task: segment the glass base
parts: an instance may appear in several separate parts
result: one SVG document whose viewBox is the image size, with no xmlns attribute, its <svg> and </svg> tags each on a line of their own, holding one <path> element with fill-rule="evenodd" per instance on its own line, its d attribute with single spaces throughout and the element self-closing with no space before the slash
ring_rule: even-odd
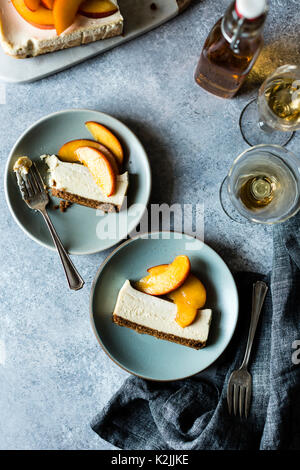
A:
<svg viewBox="0 0 300 470">
<path fill-rule="evenodd" d="M 219 192 L 219 196 L 220 202 L 222 208 L 225 213 L 231 220 L 240 224 L 253 224 L 249 220 L 244 217 L 237 211 L 233 205 L 229 195 L 228 193 L 227 186 L 228 177 L 225 177 L 225 178 L 221 184 Z"/>
<path fill-rule="evenodd" d="M 261 144 L 271 144 L 283 146 L 287 145 L 292 138 L 295 132 L 284 132 L 278 131 L 268 132 L 261 129 L 259 125 L 259 120 L 257 100 L 255 99 L 248 103 L 245 107 L 241 113 L 239 123 L 241 132 L 244 139 L 248 145 L 253 146 Z"/>
</svg>

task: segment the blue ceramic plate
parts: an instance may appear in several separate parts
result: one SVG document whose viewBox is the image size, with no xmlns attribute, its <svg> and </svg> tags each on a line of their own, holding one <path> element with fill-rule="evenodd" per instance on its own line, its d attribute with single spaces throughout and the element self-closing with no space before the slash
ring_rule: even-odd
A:
<svg viewBox="0 0 300 470">
<path fill-rule="evenodd" d="M 147 379 L 162 381 L 176 380 L 196 374 L 211 365 L 222 353 L 230 341 L 234 332 L 238 316 L 238 295 L 234 280 L 228 268 L 221 258 L 209 247 L 202 242 L 187 235 L 176 234 L 168 232 L 161 232 L 128 240 L 118 247 L 105 261 L 101 266 L 93 282 L 90 304 L 92 325 L 97 338 L 100 344 L 113 361 L 129 372 Z M 127 328 L 118 326 L 112 322 L 112 314 L 119 291 L 126 279 L 134 281 L 146 275 L 146 269 L 152 266 L 171 262 L 178 255 L 187 255 L 191 262 L 192 271 L 202 280 L 207 289 L 207 300 L 206 307 L 213 309 L 213 318 L 208 342 L 206 347 L 200 350 L 196 350 L 146 335 L 140 334 Z"/>
<path fill-rule="evenodd" d="M 137 137 L 123 124 L 116 119 L 99 111 L 75 109 L 58 112 L 44 117 L 27 129 L 14 146 L 8 158 L 5 175 L 5 189 L 8 206 L 14 218 L 20 227 L 35 241 L 50 249 L 55 249 L 47 228 L 40 215 L 29 209 L 22 200 L 13 170 L 13 166 L 18 157 L 26 155 L 36 162 L 42 174 L 46 171 L 46 167 L 39 158 L 43 153 L 56 154 L 61 146 L 68 141 L 81 138 L 93 139 L 91 135 L 85 127 L 85 122 L 90 120 L 100 122 L 112 130 L 119 138 L 123 145 L 125 152 L 125 160 L 124 171 L 129 170 L 129 185 L 127 203 L 127 207 L 118 214 L 104 214 L 100 211 L 74 204 L 65 213 L 49 208 L 49 214 L 56 229 L 66 249 L 72 254 L 89 254 L 101 251 L 109 248 L 125 238 L 138 224 L 143 214 L 143 208 L 147 205 L 151 187 L 151 175 L 148 159 L 144 149 Z M 107 233 L 107 227 L 114 227 L 118 224 L 118 229 L 111 233 Z M 51 198 L 53 202 L 52 206 L 58 204 L 59 200 L 55 198 Z M 130 211 L 130 207 L 137 203 L 134 210 Z M 120 218 L 122 229 L 119 229 Z"/>
</svg>

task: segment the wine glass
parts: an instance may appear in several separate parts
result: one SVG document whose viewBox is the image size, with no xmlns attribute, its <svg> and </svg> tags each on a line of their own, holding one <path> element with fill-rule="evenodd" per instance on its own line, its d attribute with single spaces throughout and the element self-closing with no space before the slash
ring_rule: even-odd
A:
<svg viewBox="0 0 300 470">
<path fill-rule="evenodd" d="M 245 151 L 235 159 L 231 168 L 220 189 L 220 200 L 223 210 L 232 220 L 242 223 L 250 223 L 273 224 L 282 222 L 295 215 L 300 208 L 300 159 L 290 151 L 277 145 L 257 145 Z"/>
<path fill-rule="evenodd" d="M 259 90 L 258 98 L 247 104 L 241 114 L 239 123 L 242 135 L 245 141 L 251 146 L 262 144 L 275 144 L 285 146 L 289 142 L 293 135 L 295 130 L 300 129 L 300 67 L 293 65 L 285 65 L 276 69 L 264 82 Z"/>
</svg>

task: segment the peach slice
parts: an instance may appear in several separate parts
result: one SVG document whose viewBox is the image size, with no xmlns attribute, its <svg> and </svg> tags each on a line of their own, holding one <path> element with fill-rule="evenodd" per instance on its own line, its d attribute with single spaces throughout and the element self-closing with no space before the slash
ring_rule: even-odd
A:
<svg viewBox="0 0 300 470">
<path fill-rule="evenodd" d="M 117 6 L 109 0 L 85 0 L 80 6 L 79 10 L 79 14 L 91 18 L 101 18 L 109 16 L 117 12 L 118 10 Z"/>
<path fill-rule="evenodd" d="M 197 313 L 198 309 L 202 308 L 206 302 L 206 290 L 203 284 L 197 277 L 192 274 L 190 274 L 184 284 L 176 290 L 168 294 L 168 298 L 170 298 L 177 306 L 177 312 L 175 320 L 183 328 L 190 325 L 195 320 Z"/>
<path fill-rule="evenodd" d="M 79 161 L 87 167 L 91 173 L 96 183 L 100 188 L 103 193 L 108 197 L 114 193 L 116 184 L 116 176 L 114 172 L 111 164 L 104 154 L 98 150 L 94 148 L 90 147 L 79 147 L 75 152 L 77 156 Z"/>
<path fill-rule="evenodd" d="M 148 294 L 155 295 L 165 295 L 181 286 L 183 284 L 190 272 L 190 262 L 188 257 L 184 255 L 181 255 L 176 257 L 172 263 L 168 265 L 166 269 L 159 273 L 155 274 L 150 274 L 142 279 L 136 283 L 136 287 L 143 292 Z"/>
<path fill-rule="evenodd" d="M 40 0 L 24 0 L 24 2 L 27 8 L 28 8 L 32 11 L 36 11 L 38 8 L 40 4 Z"/>
<path fill-rule="evenodd" d="M 56 0 L 41 0 L 42 4 L 47 8 L 50 10 L 54 9 L 53 8 L 54 2 Z"/>
<path fill-rule="evenodd" d="M 147 269 L 147 273 L 148 272 L 153 275 L 162 273 L 163 272 L 164 272 L 169 265 L 167 264 L 163 264 L 161 265 L 155 266 Z"/>
<path fill-rule="evenodd" d="M 119 174 L 119 169 L 115 158 L 113 154 L 103 145 L 99 143 L 92 140 L 86 139 L 76 139 L 78 140 L 73 140 L 66 143 L 61 147 L 57 154 L 61 160 L 68 162 L 78 162 L 78 157 L 76 153 L 75 153 L 78 148 L 83 147 L 90 147 L 95 148 L 101 152 L 108 159 L 112 166 L 113 170 L 115 174 Z"/>
<path fill-rule="evenodd" d="M 177 309 L 175 320 L 182 328 L 184 328 L 192 324 L 194 321 L 197 315 L 198 309 L 193 306 L 186 303 L 178 303 L 180 302 L 176 303 Z"/>
<path fill-rule="evenodd" d="M 206 290 L 203 284 L 197 277 L 190 273 L 185 282 L 177 289 L 167 294 L 167 297 L 175 303 L 177 307 L 176 322 L 182 327 L 189 326 L 195 320 L 198 309 L 200 309 L 206 304 Z M 148 269 L 148 272 L 153 275 L 157 275 L 166 271 L 168 265 L 165 264 L 156 266 Z"/>
<path fill-rule="evenodd" d="M 40 5 L 38 7 L 36 11 L 32 11 L 25 5 L 24 0 L 11 0 L 13 5 L 17 11 L 23 18 L 25 20 L 29 23 L 38 28 L 43 29 L 54 29 L 54 21 L 52 11 L 49 10 Z"/>
<path fill-rule="evenodd" d="M 96 140 L 106 146 L 115 156 L 120 166 L 122 165 L 124 156 L 123 150 L 121 144 L 115 135 L 111 131 L 101 124 L 93 121 L 89 121 L 85 123 L 87 128 L 94 138 Z"/>
<path fill-rule="evenodd" d="M 62 34 L 69 26 L 71 26 L 74 21 L 80 5 L 82 2 L 82 0 L 55 0 L 53 7 L 53 15 L 55 27 L 58 35 Z"/>
</svg>

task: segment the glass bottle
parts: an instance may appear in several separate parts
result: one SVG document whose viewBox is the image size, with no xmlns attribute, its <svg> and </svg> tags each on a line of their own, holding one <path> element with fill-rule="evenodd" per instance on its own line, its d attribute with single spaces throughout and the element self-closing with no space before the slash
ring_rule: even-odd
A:
<svg viewBox="0 0 300 470">
<path fill-rule="evenodd" d="M 248 75 L 258 57 L 263 45 L 263 39 L 262 32 L 267 14 L 267 4 L 266 0 L 234 0 L 229 7 L 224 15 L 214 26 L 208 36 L 204 45 L 195 74 L 195 80 L 200 86 L 211 93 L 223 98 L 231 98 L 236 94 Z"/>
</svg>

